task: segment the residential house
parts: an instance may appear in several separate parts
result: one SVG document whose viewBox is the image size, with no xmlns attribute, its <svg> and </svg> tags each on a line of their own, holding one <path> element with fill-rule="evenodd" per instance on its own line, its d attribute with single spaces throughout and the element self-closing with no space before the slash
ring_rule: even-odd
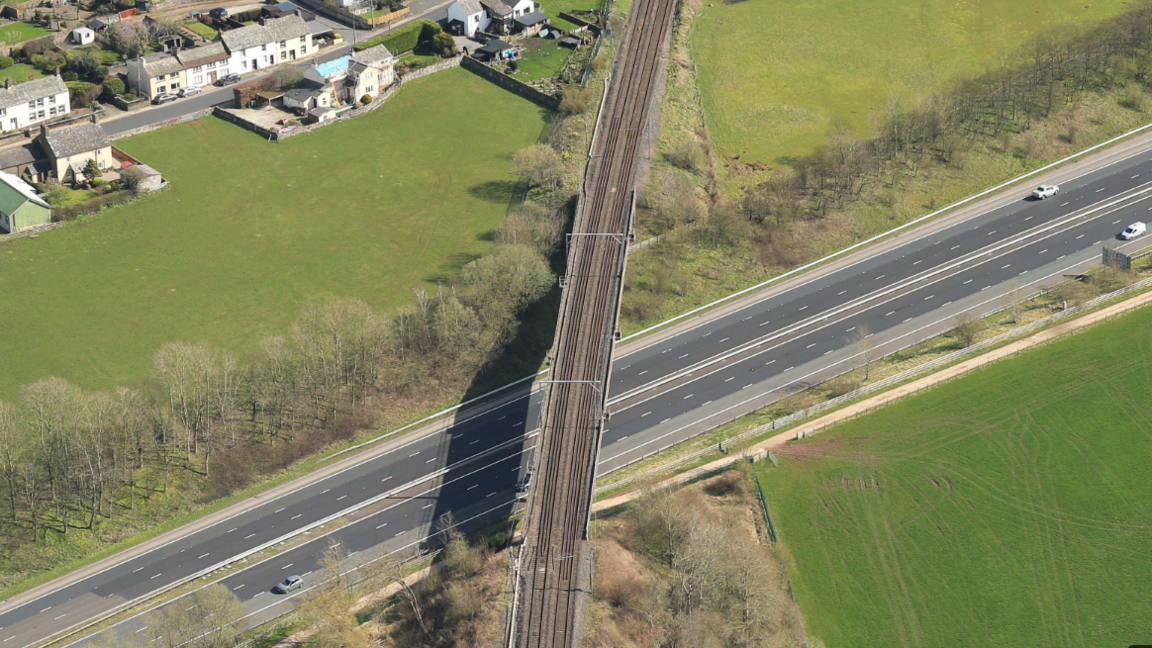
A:
<svg viewBox="0 0 1152 648">
<path fill-rule="evenodd" d="M 536 10 L 538 4 L 532 0 L 511 0 L 512 4 L 506 4 L 500 0 L 456 0 L 448 7 L 447 16 L 449 30 L 457 34 L 473 38 L 478 31 L 502 35 L 513 33 L 516 28 L 515 19 L 530 14 Z"/>
<path fill-rule="evenodd" d="M 140 58 L 133 59 L 127 62 L 127 74 L 129 86 L 138 88 L 141 94 L 150 99 L 160 94 L 169 93 L 174 94 L 187 85 L 183 63 L 175 56 L 168 53 L 153 53 Z"/>
<path fill-rule="evenodd" d="M 394 55 L 383 45 L 378 45 L 371 48 L 352 54 L 352 60 L 348 67 L 348 74 L 345 80 L 344 86 L 347 92 L 345 100 L 351 103 L 366 95 L 374 98 L 395 81 L 394 67 Z"/>
<path fill-rule="evenodd" d="M 280 18 L 264 20 L 262 24 L 251 25 L 238 29 L 222 32 L 221 39 L 230 55 L 229 67 L 232 72 L 240 74 L 272 65 L 283 61 L 294 60 L 312 53 L 311 30 L 302 18 L 296 14 Z"/>
<path fill-rule="evenodd" d="M 0 231 L 13 232 L 32 226 L 51 222 L 51 206 L 37 195 L 35 190 L 27 183 L 16 176 L 6 173 L 0 172 Z"/>
<path fill-rule="evenodd" d="M 0 150 L 0 171 L 17 176 L 29 183 L 43 183 L 52 177 L 52 167 L 38 142 L 35 140 Z"/>
<path fill-rule="evenodd" d="M 53 172 L 57 180 L 63 183 L 73 184 L 84 180 L 83 172 L 89 161 L 94 160 L 100 170 L 115 170 L 120 166 L 113 156 L 110 142 L 104 129 L 94 120 L 52 130 L 43 125 L 36 141 L 46 153 Z"/>
<path fill-rule="evenodd" d="M 0 131 L 18 130 L 43 121 L 70 113 L 69 91 L 59 76 L 53 75 L 13 85 L 10 79 L 6 79 L 0 91 Z"/>
<path fill-rule="evenodd" d="M 302 115 L 318 107 L 330 107 L 333 102 L 333 91 L 330 84 L 320 83 L 310 79 L 304 79 L 293 88 L 288 90 L 283 97 L 283 102 L 286 108 L 293 110 L 298 114 Z"/>
<path fill-rule="evenodd" d="M 230 73 L 229 63 L 230 57 L 223 43 L 219 41 L 214 41 L 196 47 L 178 51 L 175 56 L 184 68 L 187 85 L 196 87 L 213 84 L 217 79 L 225 76 Z"/>
<path fill-rule="evenodd" d="M 280 54 L 276 62 L 290 61 L 308 55 L 311 50 L 311 29 L 300 15 L 288 15 L 280 18 L 265 20 L 264 25 L 272 37 L 272 41 L 275 50 Z"/>
</svg>

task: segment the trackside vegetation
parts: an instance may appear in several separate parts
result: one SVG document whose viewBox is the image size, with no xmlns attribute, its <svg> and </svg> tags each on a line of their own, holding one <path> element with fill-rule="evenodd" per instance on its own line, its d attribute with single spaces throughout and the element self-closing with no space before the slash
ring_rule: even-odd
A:
<svg viewBox="0 0 1152 648">
<path fill-rule="evenodd" d="M 1147 470 L 1152 381 L 1147 369 L 1152 361 L 1152 310 L 1143 309 L 991 366 L 783 449 L 778 469 L 762 461 L 762 483 L 779 537 L 792 561 L 790 575 L 810 633 L 829 647 L 872 645 L 946 645 L 1079 646 L 1128 645 L 1152 635 L 1152 602 L 1143 594 L 1152 564 L 1152 478 Z"/>
</svg>

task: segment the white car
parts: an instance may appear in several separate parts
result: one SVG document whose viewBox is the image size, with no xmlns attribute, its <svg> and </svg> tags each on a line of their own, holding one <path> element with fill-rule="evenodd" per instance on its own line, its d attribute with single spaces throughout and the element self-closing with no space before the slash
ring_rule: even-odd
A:
<svg viewBox="0 0 1152 648">
<path fill-rule="evenodd" d="M 197 95 L 202 92 L 202 88 L 198 86 L 190 86 L 182 89 L 179 94 L 183 97 L 188 97 Z"/>
<path fill-rule="evenodd" d="M 1057 195 L 1061 188 L 1057 185 L 1041 185 L 1031 193 L 1032 198 L 1042 200 Z"/>
<path fill-rule="evenodd" d="M 1135 222 L 1128 226 L 1119 236 L 1120 239 L 1125 240 L 1131 240 L 1146 233 L 1146 225 L 1142 222 Z"/>
</svg>

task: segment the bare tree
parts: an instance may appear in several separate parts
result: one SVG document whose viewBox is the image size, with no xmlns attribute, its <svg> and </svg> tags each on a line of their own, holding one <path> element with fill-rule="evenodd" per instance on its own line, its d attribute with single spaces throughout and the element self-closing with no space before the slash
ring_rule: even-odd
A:
<svg viewBox="0 0 1152 648">
<path fill-rule="evenodd" d="M 870 379 L 870 370 L 872 365 L 879 357 L 878 349 L 869 326 L 866 323 L 862 322 L 856 326 L 851 338 L 853 349 L 860 359 L 860 364 L 863 369 L 865 374 L 864 379 L 866 381 Z"/>
<path fill-rule="evenodd" d="M 966 348 L 972 345 L 978 338 L 985 327 L 985 321 L 981 318 L 969 312 L 965 312 L 956 317 L 953 331 L 961 345 Z"/>
<path fill-rule="evenodd" d="M 513 162 L 517 170 L 518 175 L 531 187 L 539 187 L 554 188 L 560 182 L 564 169 L 563 161 L 559 153 L 549 146 L 542 144 L 535 144 L 516 152 L 513 157 Z"/>
<path fill-rule="evenodd" d="M 168 604 L 145 617 L 148 645 L 169 648 L 191 647 L 196 648 L 227 648 L 234 644 L 241 631 L 239 624 L 245 613 L 244 607 L 236 596 L 223 585 L 215 584 L 195 591 L 175 604 Z"/>
</svg>

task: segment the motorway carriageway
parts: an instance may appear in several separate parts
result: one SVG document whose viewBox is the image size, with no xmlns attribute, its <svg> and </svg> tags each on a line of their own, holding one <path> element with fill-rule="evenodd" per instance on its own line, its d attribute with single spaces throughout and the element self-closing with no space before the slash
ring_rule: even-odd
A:
<svg viewBox="0 0 1152 648">
<path fill-rule="evenodd" d="M 1146 151 L 1063 183 L 1060 195 L 1045 201 L 1018 200 L 887 250 L 617 358 L 612 372 L 610 418 L 602 443 L 601 474 L 700 431 L 700 422 L 763 406 L 791 390 L 858 364 L 851 342 L 855 327 L 866 325 L 885 350 L 910 344 L 943 330 L 959 311 L 991 311 L 1012 286 L 1029 290 L 1099 256 L 1099 249 L 1133 220 L 1152 220 L 1152 157 Z M 491 410 L 460 414 L 452 428 L 404 440 L 388 452 L 0 614 L 0 648 L 24 646 L 191 575 L 205 573 L 221 563 L 367 502 L 373 502 L 352 516 L 358 521 L 331 535 L 353 552 L 382 543 L 391 550 L 409 546 L 423 538 L 439 515 L 452 511 L 457 521 L 490 521 L 513 510 L 514 488 L 535 434 L 538 394 L 526 395 Z M 269 588 L 288 573 L 309 573 L 328 541 L 325 536 L 227 577 L 226 582 L 253 612 L 268 614 Z M 138 619 L 119 626 L 138 629 Z"/>
</svg>

